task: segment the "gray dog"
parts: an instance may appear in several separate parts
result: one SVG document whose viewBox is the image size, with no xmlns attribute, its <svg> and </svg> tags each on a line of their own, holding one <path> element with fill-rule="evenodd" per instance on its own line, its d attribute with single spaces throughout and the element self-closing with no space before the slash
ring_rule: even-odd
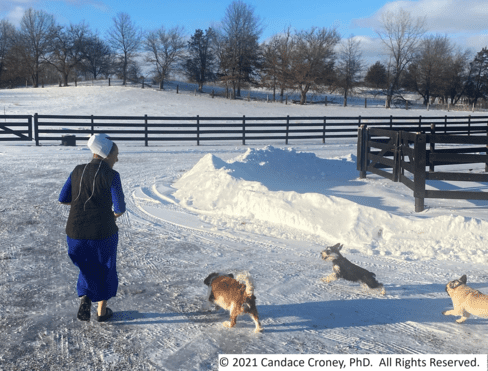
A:
<svg viewBox="0 0 488 371">
<path fill-rule="evenodd" d="M 321 253 L 321 257 L 323 260 L 332 262 L 333 266 L 333 273 L 326 277 L 322 278 L 323 282 L 329 283 L 340 278 L 354 282 L 360 282 L 364 285 L 366 285 L 371 289 L 380 290 L 381 295 L 385 295 L 385 290 L 382 284 L 377 281 L 374 273 L 368 271 L 354 264 L 340 254 L 340 250 L 344 247 L 339 243 L 333 246 L 328 247 Z"/>
</svg>

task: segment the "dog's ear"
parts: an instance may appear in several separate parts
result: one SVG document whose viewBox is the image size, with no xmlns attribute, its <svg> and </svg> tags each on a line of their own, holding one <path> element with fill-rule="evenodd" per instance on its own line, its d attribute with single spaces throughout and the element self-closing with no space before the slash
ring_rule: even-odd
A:
<svg viewBox="0 0 488 371">
<path fill-rule="evenodd" d="M 465 275 L 464 275 L 458 280 L 460 281 L 464 284 L 466 284 L 467 280 L 467 276 Z"/>
<path fill-rule="evenodd" d="M 208 286 L 209 286 L 211 282 L 214 277 L 219 276 L 219 273 L 212 273 L 204 280 L 204 284 Z"/>
<path fill-rule="evenodd" d="M 234 275 L 231 273 L 227 275 L 229 276 L 227 277 L 229 277 L 234 279 Z"/>
<path fill-rule="evenodd" d="M 342 247 L 343 246 L 339 243 L 336 244 L 332 246 L 327 248 L 327 250 L 336 251 L 338 252 Z"/>
<path fill-rule="evenodd" d="M 341 244 L 340 244 L 337 250 L 340 251 L 342 249 L 343 245 Z"/>
</svg>

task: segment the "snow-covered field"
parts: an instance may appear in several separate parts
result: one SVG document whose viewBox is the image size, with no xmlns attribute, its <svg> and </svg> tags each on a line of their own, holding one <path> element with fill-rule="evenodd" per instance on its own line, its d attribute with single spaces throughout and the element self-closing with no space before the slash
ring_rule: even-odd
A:
<svg viewBox="0 0 488 371">
<path fill-rule="evenodd" d="M 447 282 L 466 274 L 470 286 L 488 294 L 487 252 L 488 228 L 488 201 L 426 199 L 426 211 L 415 214 L 413 194 L 407 187 L 370 174 L 359 180 L 355 162 L 356 145 L 353 139 L 322 144 L 314 141 L 256 143 L 206 143 L 202 145 L 119 143 L 119 161 L 114 167 L 121 175 L 128 211 L 119 221 L 120 234 L 118 254 L 119 292 L 108 304 L 116 312 L 110 323 L 80 322 L 75 318 L 79 303 L 76 292 L 77 270 L 68 259 L 64 228 L 69 208 L 56 202 L 61 188 L 73 167 L 90 159 L 90 152 L 80 139 L 77 147 L 64 147 L 55 142 L 37 147 L 32 143 L 0 142 L 0 370 L 66 369 L 79 370 L 125 369 L 216 370 L 219 353 L 352 354 L 487 353 L 488 319 L 472 317 L 462 326 L 440 312 L 453 307 L 444 289 Z M 91 86 L 84 87 L 0 90 L 0 106 L 9 114 L 38 114 L 208 116 L 276 116 L 437 115 L 446 113 L 437 111 L 328 106 L 302 106 L 236 101 L 147 89 Z M 224 310 L 208 313 L 200 311 L 207 290 L 202 281 L 210 272 L 236 272 L 248 269 L 256 282 L 257 305 L 264 332 L 255 335 L 253 322 L 248 316 L 239 317 L 236 328 L 228 329 L 221 325 L 229 316 Z M 324 247 L 339 242 L 344 243 L 344 256 L 373 272 L 386 287 L 386 296 L 371 294 L 356 284 L 340 280 L 326 285 L 321 279 L 332 272 L 331 264 L 318 258 Z M 430 188 L 486 190 L 486 184 L 470 183 L 430 182 Z M 470 165 L 471 172 L 484 172 L 484 165 Z"/>
</svg>

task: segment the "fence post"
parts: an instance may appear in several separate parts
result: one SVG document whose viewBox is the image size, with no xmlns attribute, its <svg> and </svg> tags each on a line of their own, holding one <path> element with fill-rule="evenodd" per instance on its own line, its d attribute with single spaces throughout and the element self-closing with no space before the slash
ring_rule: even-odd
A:
<svg viewBox="0 0 488 371">
<path fill-rule="evenodd" d="M 323 136 L 322 143 L 325 144 L 326 132 L 326 116 L 324 116 L 324 120 L 323 124 L 324 122 L 323 129 Z"/>
<path fill-rule="evenodd" d="M 176 90 L 176 94 L 178 94 L 179 90 L 179 85 L 177 85 Z"/>
<path fill-rule="evenodd" d="M 148 144 L 148 123 L 147 114 L 145 114 L 145 145 L 147 148 Z"/>
<path fill-rule="evenodd" d="M 214 91 L 213 89 L 211 94 L 212 100 L 214 97 Z"/>
<path fill-rule="evenodd" d="M 486 146 L 486 154 L 485 152 L 487 159 L 485 165 L 485 172 L 488 172 L 488 143 Z M 488 137 L 488 127 L 487 129 L 487 139 Z"/>
<path fill-rule="evenodd" d="M 108 82 L 109 88 L 111 85 L 111 80 L 109 77 Z M 92 81 L 92 86 L 93 84 L 93 79 Z"/>
<path fill-rule="evenodd" d="M 289 128 L 289 115 L 287 115 L 286 128 L 285 139 L 286 137 L 285 142 L 286 146 L 288 144 Z"/>
<path fill-rule="evenodd" d="M 31 140 L 32 142 L 33 134 L 32 117 L 33 116 L 29 116 L 28 118 L 28 122 L 29 140 Z"/>
<path fill-rule="evenodd" d="M 285 105 L 287 105 L 288 95 L 286 95 L 285 101 Z"/>
<path fill-rule="evenodd" d="M 197 144 L 199 147 L 200 143 L 200 134 L 199 115 L 197 115 L 197 122 L 196 120 L 197 124 Z"/>
<path fill-rule="evenodd" d="M 243 124 L 242 131 L 242 145 L 245 145 L 245 115 L 243 115 L 243 122 L 242 126 Z"/>
<path fill-rule="evenodd" d="M 435 141 L 433 137 L 434 137 L 435 133 L 435 123 L 431 123 L 431 135 L 429 143 L 430 144 L 429 159 L 429 172 L 434 172 L 435 165 L 433 159 L 432 161 L 432 156 L 435 152 Z"/>
<path fill-rule="evenodd" d="M 39 134 L 38 119 L 38 115 L 36 112 L 34 115 L 34 134 L 36 145 L 37 146 L 39 146 Z"/>
<path fill-rule="evenodd" d="M 425 187 L 426 173 L 425 175 L 426 159 L 426 135 L 419 132 L 416 135 L 414 143 L 414 186 L 415 208 L 415 212 L 420 212 L 424 210 Z"/>
<path fill-rule="evenodd" d="M 391 114 L 390 117 L 390 130 L 393 126 L 393 118 Z"/>
<path fill-rule="evenodd" d="M 144 78 L 142 78 L 142 89 L 144 89 Z"/>
<path fill-rule="evenodd" d="M 325 105 L 326 107 L 328 102 L 327 101 L 327 96 L 325 96 Z"/>
<path fill-rule="evenodd" d="M 468 136 L 470 136 L 471 119 L 471 115 L 468 115 Z"/>
<path fill-rule="evenodd" d="M 92 114 L 91 116 L 91 135 L 95 134 L 94 133 L 94 119 Z"/>
<path fill-rule="evenodd" d="M 395 132 L 394 156 L 393 179 L 394 182 L 399 182 L 400 178 L 401 165 L 400 156 L 400 138 L 401 132 Z"/>
<path fill-rule="evenodd" d="M 445 131 L 444 129 L 444 134 L 447 134 L 447 115 L 445 115 L 445 121 L 444 125 Z"/>
<path fill-rule="evenodd" d="M 419 122 L 418 127 L 419 125 L 419 130 L 422 130 L 421 125 L 422 116 L 420 114 L 419 118 Z"/>
<path fill-rule="evenodd" d="M 362 179 L 366 178 L 367 158 L 367 146 L 368 134 L 366 125 L 362 124 L 358 129 L 358 133 L 357 156 L 357 169 L 360 173 L 360 178 Z"/>
<path fill-rule="evenodd" d="M 367 98 L 365 98 L 364 107 L 367 108 Z"/>
</svg>

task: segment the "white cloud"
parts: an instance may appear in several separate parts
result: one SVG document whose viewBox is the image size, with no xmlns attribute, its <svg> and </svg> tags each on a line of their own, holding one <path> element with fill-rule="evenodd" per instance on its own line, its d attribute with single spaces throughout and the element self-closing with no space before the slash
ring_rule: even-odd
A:
<svg viewBox="0 0 488 371">
<path fill-rule="evenodd" d="M 25 8 L 20 6 L 16 6 L 16 7 L 9 11 L 7 16 L 6 18 L 15 26 L 19 26 L 26 9 Z"/>
<path fill-rule="evenodd" d="M 381 26 L 381 15 L 386 11 L 396 11 L 401 8 L 410 12 L 413 17 L 425 17 L 428 31 L 434 33 L 480 32 L 487 29 L 488 9 L 488 4 L 487 0 L 427 0 L 409 1 L 401 0 L 388 3 L 380 9 L 371 17 L 352 20 L 352 27 L 364 27 L 376 29 Z"/>
</svg>

